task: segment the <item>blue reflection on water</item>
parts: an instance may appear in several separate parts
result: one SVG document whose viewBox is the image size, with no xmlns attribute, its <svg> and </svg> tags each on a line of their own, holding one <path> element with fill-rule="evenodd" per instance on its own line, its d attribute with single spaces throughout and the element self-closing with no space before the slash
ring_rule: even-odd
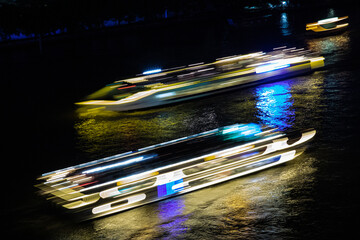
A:
<svg viewBox="0 0 360 240">
<path fill-rule="evenodd" d="M 287 36 L 292 34 L 290 29 L 289 26 L 288 17 L 287 12 L 286 14 L 285 12 L 281 14 L 280 21 L 280 26 L 281 32 L 283 36 Z"/>
<path fill-rule="evenodd" d="M 104 26 L 107 27 L 111 27 L 119 25 L 119 20 L 112 18 L 111 19 L 105 20 L 103 22 Z"/>
<path fill-rule="evenodd" d="M 331 18 L 336 16 L 335 13 L 334 9 L 332 8 L 331 7 L 328 11 L 327 18 Z"/>
<path fill-rule="evenodd" d="M 182 197 L 170 199 L 163 201 L 159 202 L 159 218 L 162 222 L 160 226 L 163 229 L 165 237 L 164 239 L 174 239 L 178 238 L 187 231 L 187 227 L 183 223 L 188 219 L 188 215 L 182 215 L 185 207 L 185 203 Z"/>
<path fill-rule="evenodd" d="M 280 82 L 282 83 L 277 83 L 260 86 L 256 88 L 256 100 L 257 116 L 260 120 L 260 123 L 267 125 L 271 125 L 277 127 L 281 130 L 287 129 L 292 126 L 295 116 L 295 112 L 293 108 L 293 101 L 291 93 L 289 84 L 286 82 Z"/>
</svg>

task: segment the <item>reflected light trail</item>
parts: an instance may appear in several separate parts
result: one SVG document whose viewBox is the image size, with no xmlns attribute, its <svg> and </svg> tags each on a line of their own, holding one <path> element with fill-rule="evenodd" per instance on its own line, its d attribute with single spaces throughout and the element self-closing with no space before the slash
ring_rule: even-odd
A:
<svg viewBox="0 0 360 240">
<path fill-rule="evenodd" d="M 158 210 L 159 210 L 158 216 L 162 223 L 161 223 L 159 227 L 169 234 L 166 239 L 174 239 L 185 234 L 187 230 L 187 228 L 184 224 L 188 219 L 187 215 L 182 215 L 185 207 L 185 201 L 183 197 L 177 197 L 179 198 L 170 199 L 165 201 L 159 202 Z"/>
<path fill-rule="evenodd" d="M 340 51 L 341 50 L 343 52 L 351 50 L 350 47 L 350 39 L 349 34 L 345 33 L 336 36 L 332 36 L 325 38 L 314 39 L 310 39 L 306 41 L 309 49 L 312 51 L 317 52 L 323 54 L 332 54 L 336 51 Z"/>
<path fill-rule="evenodd" d="M 282 35 L 284 36 L 288 36 L 292 34 L 290 29 L 289 28 L 288 16 L 287 13 L 283 12 L 281 15 L 280 22 L 280 26 Z"/>
<path fill-rule="evenodd" d="M 333 8 L 331 8 L 328 10 L 328 14 L 327 17 L 330 18 L 334 17 L 335 16 L 335 12 Z"/>
<path fill-rule="evenodd" d="M 258 111 L 256 116 L 260 119 L 260 123 L 277 127 L 282 130 L 291 127 L 294 120 L 295 114 L 294 110 L 292 108 L 293 104 L 293 100 L 290 91 L 290 86 L 286 83 L 278 83 L 276 84 L 271 84 L 259 87 L 256 90 L 256 101 L 257 99 L 256 107 Z"/>
</svg>

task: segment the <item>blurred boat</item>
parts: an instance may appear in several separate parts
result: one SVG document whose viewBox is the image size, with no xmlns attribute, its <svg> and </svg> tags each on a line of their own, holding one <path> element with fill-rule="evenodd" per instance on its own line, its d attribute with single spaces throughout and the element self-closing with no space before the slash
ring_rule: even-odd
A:
<svg viewBox="0 0 360 240">
<path fill-rule="evenodd" d="M 348 15 L 343 17 L 336 17 L 320 20 L 317 22 L 306 24 L 306 30 L 308 35 L 317 36 L 322 36 L 332 34 L 336 34 L 345 30 L 346 30 L 349 24 L 344 21 L 348 19 Z"/>
<path fill-rule="evenodd" d="M 149 108 L 174 103 L 225 92 L 239 88 L 276 80 L 307 73 L 324 66 L 324 58 L 310 55 L 308 51 L 293 48 L 289 49 L 283 48 L 279 48 L 272 52 L 266 53 L 262 52 L 258 52 L 245 55 L 239 55 L 218 59 L 214 62 L 205 64 L 206 63 L 193 64 L 186 66 L 166 70 L 156 69 L 146 71 L 142 74 L 134 78 L 120 80 L 108 85 L 92 94 L 88 96 L 86 101 L 78 102 L 77 105 L 90 108 L 104 109 L 114 111 L 125 111 Z"/>
<path fill-rule="evenodd" d="M 275 129 L 251 123 L 249 124 L 236 124 L 177 139 L 86 163 L 43 174 L 37 180 L 41 182 L 35 186 L 40 189 L 41 195 L 78 216 L 83 220 L 99 217 L 118 212 L 206 187 L 284 163 L 293 159 L 303 152 L 305 144 L 315 135 L 316 131 L 311 129 L 286 134 Z"/>
</svg>

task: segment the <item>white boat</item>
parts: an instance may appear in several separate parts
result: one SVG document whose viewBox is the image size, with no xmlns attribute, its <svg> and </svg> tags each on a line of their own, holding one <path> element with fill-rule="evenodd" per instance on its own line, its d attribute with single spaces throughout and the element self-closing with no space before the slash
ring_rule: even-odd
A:
<svg viewBox="0 0 360 240">
<path fill-rule="evenodd" d="M 69 212 L 77 215 L 83 220 L 99 217 L 122 211 L 203 188 L 281 164 L 293 159 L 304 151 L 304 145 L 317 133 L 313 129 L 285 134 L 274 129 L 254 124 L 236 124 L 150 146 L 140 149 L 116 155 L 44 174 L 37 179 L 41 182 L 36 186 L 44 197 L 56 203 Z"/>
<path fill-rule="evenodd" d="M 115 111 L 125 111 L 149 108 L 185 101 L 220 93 L 230 91 L 235 89 L 286 78 L 297 75 L 307 73 L 324 66 L 324 57 L 315 57 L 300 49 L 291 49 L 281 48 L 269 53 L 260 52 L 218 59 L 214 62 L 206 64 L 202 63 L 189 65 L 185 67 L 166 70 L 156 69 L 147 71 L 136 77 L 117 81 L 88 96 L 86 101 L 78 102 L 77 105 L 88 108 L 94 108 Z"/>
</svg>

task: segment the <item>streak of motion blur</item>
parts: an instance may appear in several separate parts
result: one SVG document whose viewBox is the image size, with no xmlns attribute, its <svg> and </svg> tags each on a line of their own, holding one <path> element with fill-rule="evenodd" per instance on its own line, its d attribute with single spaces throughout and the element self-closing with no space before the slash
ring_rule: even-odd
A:
<svg viewBox="0 0 360 240">
<path fill-rule="evenodd" d="M 77 105 L 82 106 L 86 109 L 90 108 L 103 109 L 115 111 L 124 111 L 142 109 L 189 100 L 235 89 L 272 81 L 310 72 L 316 69 L 324 66 L 324 58 L 317 56 L 307 50 L 293 48 L 279 47 L 268 53 L 262 52 L 257 52 L 244 55 L 239 55 L 216 59 L 216 61 L 211 63 L 197 63 L 170 69 L 155 69 L 146 71 L 136 77 L 117 81 L 108 85 L 92 94 L 88 96 L 86 101 L 78 102 Z"/>
<path fill-rule="evenodd" d="M 295 158 L 303 152 L 306 144 L 316 133 L 314 129 L 284 133 L 275 128 L 250 123 L 248 124 L 236 124 L 215 129 L 143 148 L 55 171 L 43 174 L 38 179 L 40 183 L 36 185 L 40 194 L 78 216 L 80 220 L 84 220 L 103 216 L 199 189 L 284 163 Z"/>
</svg>

